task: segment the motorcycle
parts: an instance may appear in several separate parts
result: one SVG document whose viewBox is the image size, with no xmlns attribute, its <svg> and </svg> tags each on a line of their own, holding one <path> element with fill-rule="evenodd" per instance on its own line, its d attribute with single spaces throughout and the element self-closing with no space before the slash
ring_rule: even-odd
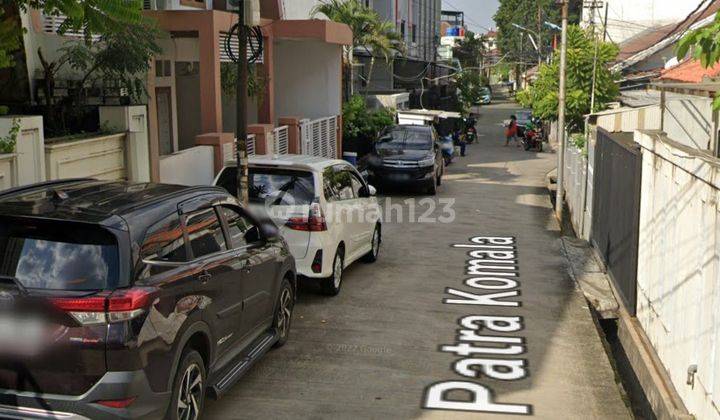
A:
<svg viewBox="0 0 720 420">
<path fill-rule="evenodd" d="M 524 132 L 522 142 L 525 151 L 528 151 L 532 149 L 536 149 L 539 153 L 543 151 L 543 146 L 544 138 L 542 126 L 527 126 Z"/>
<path fill-rule="evenodd" d="M 475 118 L 471 117 L 465 120 L 465 137 L 467 144 L 472 144 L 478 139 L 476 127 L 475 129 L 476 122 Z"/>
</svg>

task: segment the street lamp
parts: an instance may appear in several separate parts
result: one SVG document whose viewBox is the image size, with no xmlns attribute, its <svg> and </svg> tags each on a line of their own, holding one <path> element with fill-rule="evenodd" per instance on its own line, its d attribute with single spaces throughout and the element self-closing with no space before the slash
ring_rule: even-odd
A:
<svg viewBox="0 0 720 420">
<path fill-rule="evenodd" d="M 562 29 L 561 27 L 548 21 L 545 21 L 544 24 L 548 27 L 554 30 L 561 31 Z"/>
<path fill-rule="evenodd" d="M 523 31 L 528 32 L 528 36 L 531 42 L 538 53 L 538 68 L 542 63 L 542 56 L 541 45 L 537 44 L 532 36 L 533 33 L 539 41 L 541 38 L 539 33 L 515 23 L 511 23 L 512 26 Z"/>
</svg>

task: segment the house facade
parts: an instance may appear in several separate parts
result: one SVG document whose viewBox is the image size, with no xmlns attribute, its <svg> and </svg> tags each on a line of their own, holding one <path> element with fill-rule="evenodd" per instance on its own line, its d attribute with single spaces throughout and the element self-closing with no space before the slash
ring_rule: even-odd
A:
<svg viewBox="0 0 720 420">
<path fill-rule="evenodd" d="M 236 118 L 235 80 L 238 68 L 230 57 L 238 52 L 237 38 L 228 35 L 238 17 L 226 1 L 165 0 L 144 1 L 144 16 L 154 21 L 164 34 L 156 40 L 162 51 L 154 58 L 146 83 L 147 94 L 145 111 L 147 140 L 145 145 L 151 180 L 156 181 L 199 184 L 209 182 L 222 164 L 222 157 L 232 156 Z M 248 128 L 259 153 L 273 151 L 273 138 L 295 139 L 291 147 L 283 146 L 283 151 L 303 152 L 299 142 L 302 122 L 306 125 L 303 133 L 318 132 L 323 141 L 334 143 L 321 149 L 337 158 L 341 153 L 342 65 L 343 48 L 352 44 L 352 33 L 346 25 L 321 19 L 310 19 L 309 12 L 287 6 L 280 0 L 259 1 L 260 21 L 249 42 L 248 57 L 252 56 L 250 97 L 246 98 Z M 43 102 L 43 60 L 51 63 L 57 60 L 65 43 L 79 41 L 83 34 L 57 33 L 65 16 L 46 16 L 42 12 L 30 9 L 19 16 L 25 30 L 21 71 L 17 78 L 22 80 L 18 102 L 38 108 Z M 56 76 L 61 81 L 54 90 L 58 97 L 66 95 L 80 75 L 66 65 Z M 88 106 L 119 105 L 119 101 L 109 96 L 100 85 L 100 93 L 88 98 Z M 177 177 L 192 172 L 205 174 L 197 179 Z M 106 122 L 97 120 L 96 128 Z M 307 125 L 317 121 L 318 128 Z M 81 170 L 74 175 L 86 175 Z"/>
</svg>

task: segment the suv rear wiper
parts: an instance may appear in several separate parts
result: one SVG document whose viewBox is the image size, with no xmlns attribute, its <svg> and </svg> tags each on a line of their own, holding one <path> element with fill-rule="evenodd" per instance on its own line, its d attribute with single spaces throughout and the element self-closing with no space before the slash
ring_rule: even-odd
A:
<svg viewBox="0 0 720 420">
<path fill-rule="evenodd" d="M 28 293 L 27 289 L 25 287 L 16 277 L 12 276 L 8 276 L 0 275 L 0 283 L 11 283 L 16 286 L 19 291 L 24 295 L 27 295 Z"/>
</svg>

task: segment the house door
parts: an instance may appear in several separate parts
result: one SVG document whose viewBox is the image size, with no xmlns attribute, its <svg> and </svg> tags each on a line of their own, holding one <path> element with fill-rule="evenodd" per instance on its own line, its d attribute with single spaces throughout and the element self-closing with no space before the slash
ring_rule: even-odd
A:
<svg viewBox="0 0 720 420">
<path fill-rule="evenodd" d="M 167 155 L 173 153 L 173 132 L 172 127 L 173 123 L 172 119 L 171 94 L 171 87 L 156 87 L 156 99 L 158 122 L 158 136 L 161 155 Z"/>
</svg>

